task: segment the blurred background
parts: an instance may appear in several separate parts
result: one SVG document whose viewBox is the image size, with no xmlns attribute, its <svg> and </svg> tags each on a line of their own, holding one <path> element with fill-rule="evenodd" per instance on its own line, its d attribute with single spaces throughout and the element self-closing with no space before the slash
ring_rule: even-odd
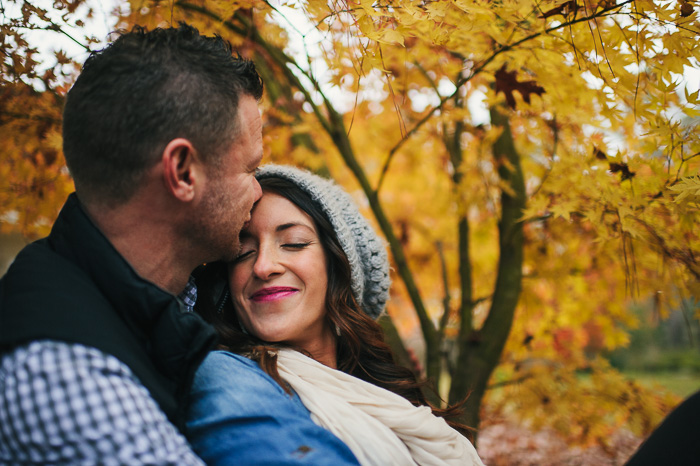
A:
<svg viewBox="0 0 700 466">
<path fill-rule="evenodd" d="M 131 26 L 170 27 L 184 21 L 209 34 L 221 34 L 242 55 L 254 60 L 266 84 L 262 103 L 265 162 L 295 164 L 335 179 L 350 192 L 384 238 L 392 260 L 392 298 L 382 324 L 401 361 L 433 385 L 432 400 L 437 403 L 464 403 L 462 421 L 476 428 L 478 450 L 488 465 L 622 464 L 673 407 L 700 387 L 700 245 L 698 224 L 700 201 L 700 63 L 698 2 L 598 0 L 491 2 L 480 0 L 394 1 L 46 0 L 7 0 L 0 3 L 2 55 L 0 102 L 0 269 L 3 273 L 23 244 L 46 235 L 72 185 L 61 151 L 61 110 L 66 93 L 88 55 Z"/>
</svg>

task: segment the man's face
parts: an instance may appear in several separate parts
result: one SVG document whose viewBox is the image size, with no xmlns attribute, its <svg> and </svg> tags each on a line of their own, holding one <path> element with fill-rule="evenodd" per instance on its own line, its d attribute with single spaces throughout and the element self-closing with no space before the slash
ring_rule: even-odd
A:
<svg viewBox="0 0 700 466">
<path fill-rule="evenodd" d="M 198 245 L 207 251 L 207 261 L 221 260 L 230 261 L 236 258 L 239 248 L 239 232 L 250 219 L 250 214 L 254 204 L 261 196 L 262 192 L 260 186 L 255 177 L 255 172 L 262 159 L 262 124 L 256 100 L 252 97 L 247 95 L 240 98 L 238 112 L 238 133 L 231 147 L 224 153 L 218 166 L 209 168 L 207 175 L 208 183 L 202 200 L 197 209 L 195 227 L 200 241 L 205 243 Z"/>
</svg>

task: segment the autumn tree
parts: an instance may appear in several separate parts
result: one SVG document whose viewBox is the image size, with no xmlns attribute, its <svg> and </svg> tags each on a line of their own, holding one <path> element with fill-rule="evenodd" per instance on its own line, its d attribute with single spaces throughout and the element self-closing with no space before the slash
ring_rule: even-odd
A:
<svg viewBox="0 0 700 466">
<path fill-rule="evenodd" d="M 698 66 L 698 8 L 694 2 L 640 1 L 417 1 L 301 2 L 290 5 L 264 2 L 176 1 L 131 0 L 119 23 L 124 29 L 133 24 L 165 26 L 185 21 L 228 38 L 241 53 L 255 60 L 267 84 L 264 108 L 266 160 L 301 165 L 330 174 L 354 194 L 385 235 L 393 260 L 396 280 L 389 312 L 405 339 L 419 328 L 424 374 L 452 404 L 468 396 L 462 421 L 479 428 L 484 401 L 490 412 L 513 413 L 537 426 L 550 425 L 576 441 L 604 443 L 620 425 L 647 434 L 677 400 L 652 394 L 611 369 L 600 353 L 627 344 L 627 329 L 639 324 L 627 308 L 634 299 L 662 317 L 686 298 L 700 297 L 697 223 L 700 198 L 698 120 L 698 91 L 686 89 L 682 77 Z M 6 53 L 3 90 L 18 82 L 42 97 L 52 90 L 60 102 L 61 90 L 37 89 L 33 81 L 11 75 L 15 50 Z M 32 157 L 20 145 L 2 160 Z M 23 132 L 27 142 L 38 139 L 29 131 Z M 20 37 L 23 30 L 7 26 Z"/>
<path fill-rule="evenodd" d="M 61 116 L 65 93 L 74 79 L 77 68 L 75 61 L 61 49 L 56 49 L 51 56 L 40 56 L 37 49 L 37 40 L 60 36 L 79 44 L 80 48 L 87 51 L 98 40 L 84 33 L 75 38 L 70 35 L 71 29 L 81 30 L 84 26 L 84 20 L 92 14 L 85 1 L 60 2 L 61 9 L 52 15 L 34 2 L 3 2 L 0 6 L 0 49 L 2 56 L 0 67 L 0 133 L 3 143 L 0 149 L 0 232 L 18 231 L 31 238 L 48 234 L 50 227 L 67 195 L 74 187 L 66 169 L 61 148 Z"/>
</svg>

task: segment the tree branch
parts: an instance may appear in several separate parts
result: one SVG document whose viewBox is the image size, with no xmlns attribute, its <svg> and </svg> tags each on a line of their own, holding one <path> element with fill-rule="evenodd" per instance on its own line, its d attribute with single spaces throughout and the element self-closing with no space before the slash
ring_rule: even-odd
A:
<svg viewBox="0 0 700 466">
<path fill-rule="evenodd" d="M 445 330 L 449 320 L 451 296 L 450 297 L 449 284 L 447 270 L 444 254 L 443 245 L 441 241 L 436 241 L 436 247 L 441 267 L 441 274 L 444 288 L 443 307 L 443 313 L 440 319 L 439 326 L 439 333 L 441 339 L 444 335 Z"/>
<path fill-rule="evenodd" d="M 511 50 L 524 43 L 563 28 L 569 27 L 574 24 L 590 20 L 607 15 L 611 12 L 619 9 L 626 5 L 634 2 L 634 0 L 627 0 L 614 6 L 606 8 L 590 15 L 559 24 L 536 33 L 531 34 L 511 44 L 503 45 L 496 50 L 487 58 L 474 68 L 468 76 L 459 79 L 455 84 L 456 89 L 451 95 L 441 98 L 440 102 L 423 116 L 389 152 L 383 165 L 380 180 L 383 181 L 384 173 L 388 171 L 389 166 L 395 154 L 411 136 L 413 136 L 433 115 L 437 111 L 443 108 L 446 103 L 457 96 L 461 88 L 486 68 L 496 58 L 503 53 Z M 378 184 L 374 191 L 379 192 L 382 185 Z"/>
</svg>

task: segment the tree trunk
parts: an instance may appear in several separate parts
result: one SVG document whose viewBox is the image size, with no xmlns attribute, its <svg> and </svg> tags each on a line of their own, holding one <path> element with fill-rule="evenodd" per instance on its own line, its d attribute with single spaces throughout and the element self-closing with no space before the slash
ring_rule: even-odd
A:
<svg viewBox="0 0 700 466">
<path fill-rule="evenodd" d="M 416 373 L 415 366 L 408 351 L 404 345 L 399 333 L 394 325 L 393 321 L 389 315 L 385 314 L 379 318 L 377 322 L 381 325 L 384 333 L 386 343 L 390 346 L 395 357 L 397 364 L 409 368 L 419 377 L 421 374 Z"/>
<path fill-rule="evenodd" d="M 493 154 L 500 178 L 510 189 L 501 191 L 501 217 L 498 224 L 500 253 L 497 276 L 490 310 L 488 316 L 481 329 L 459 334 L 457 363 L 453 374 L 449 402 L 456 403 L 468 396 L 461 421 L 478 430 L 480 422 L 480 409 L 490 376 L 497 365 L 511 329 L 521 289 L 524 239 L 521 218 L 526 202 L 525 184 L 519 156 L 515 148 L 507 116 L 500 113 L 498 109 L 494 108 L 490 112 L 492 125 L 502 127 L 503 131 L 493 146 Z"/>
</svg>

